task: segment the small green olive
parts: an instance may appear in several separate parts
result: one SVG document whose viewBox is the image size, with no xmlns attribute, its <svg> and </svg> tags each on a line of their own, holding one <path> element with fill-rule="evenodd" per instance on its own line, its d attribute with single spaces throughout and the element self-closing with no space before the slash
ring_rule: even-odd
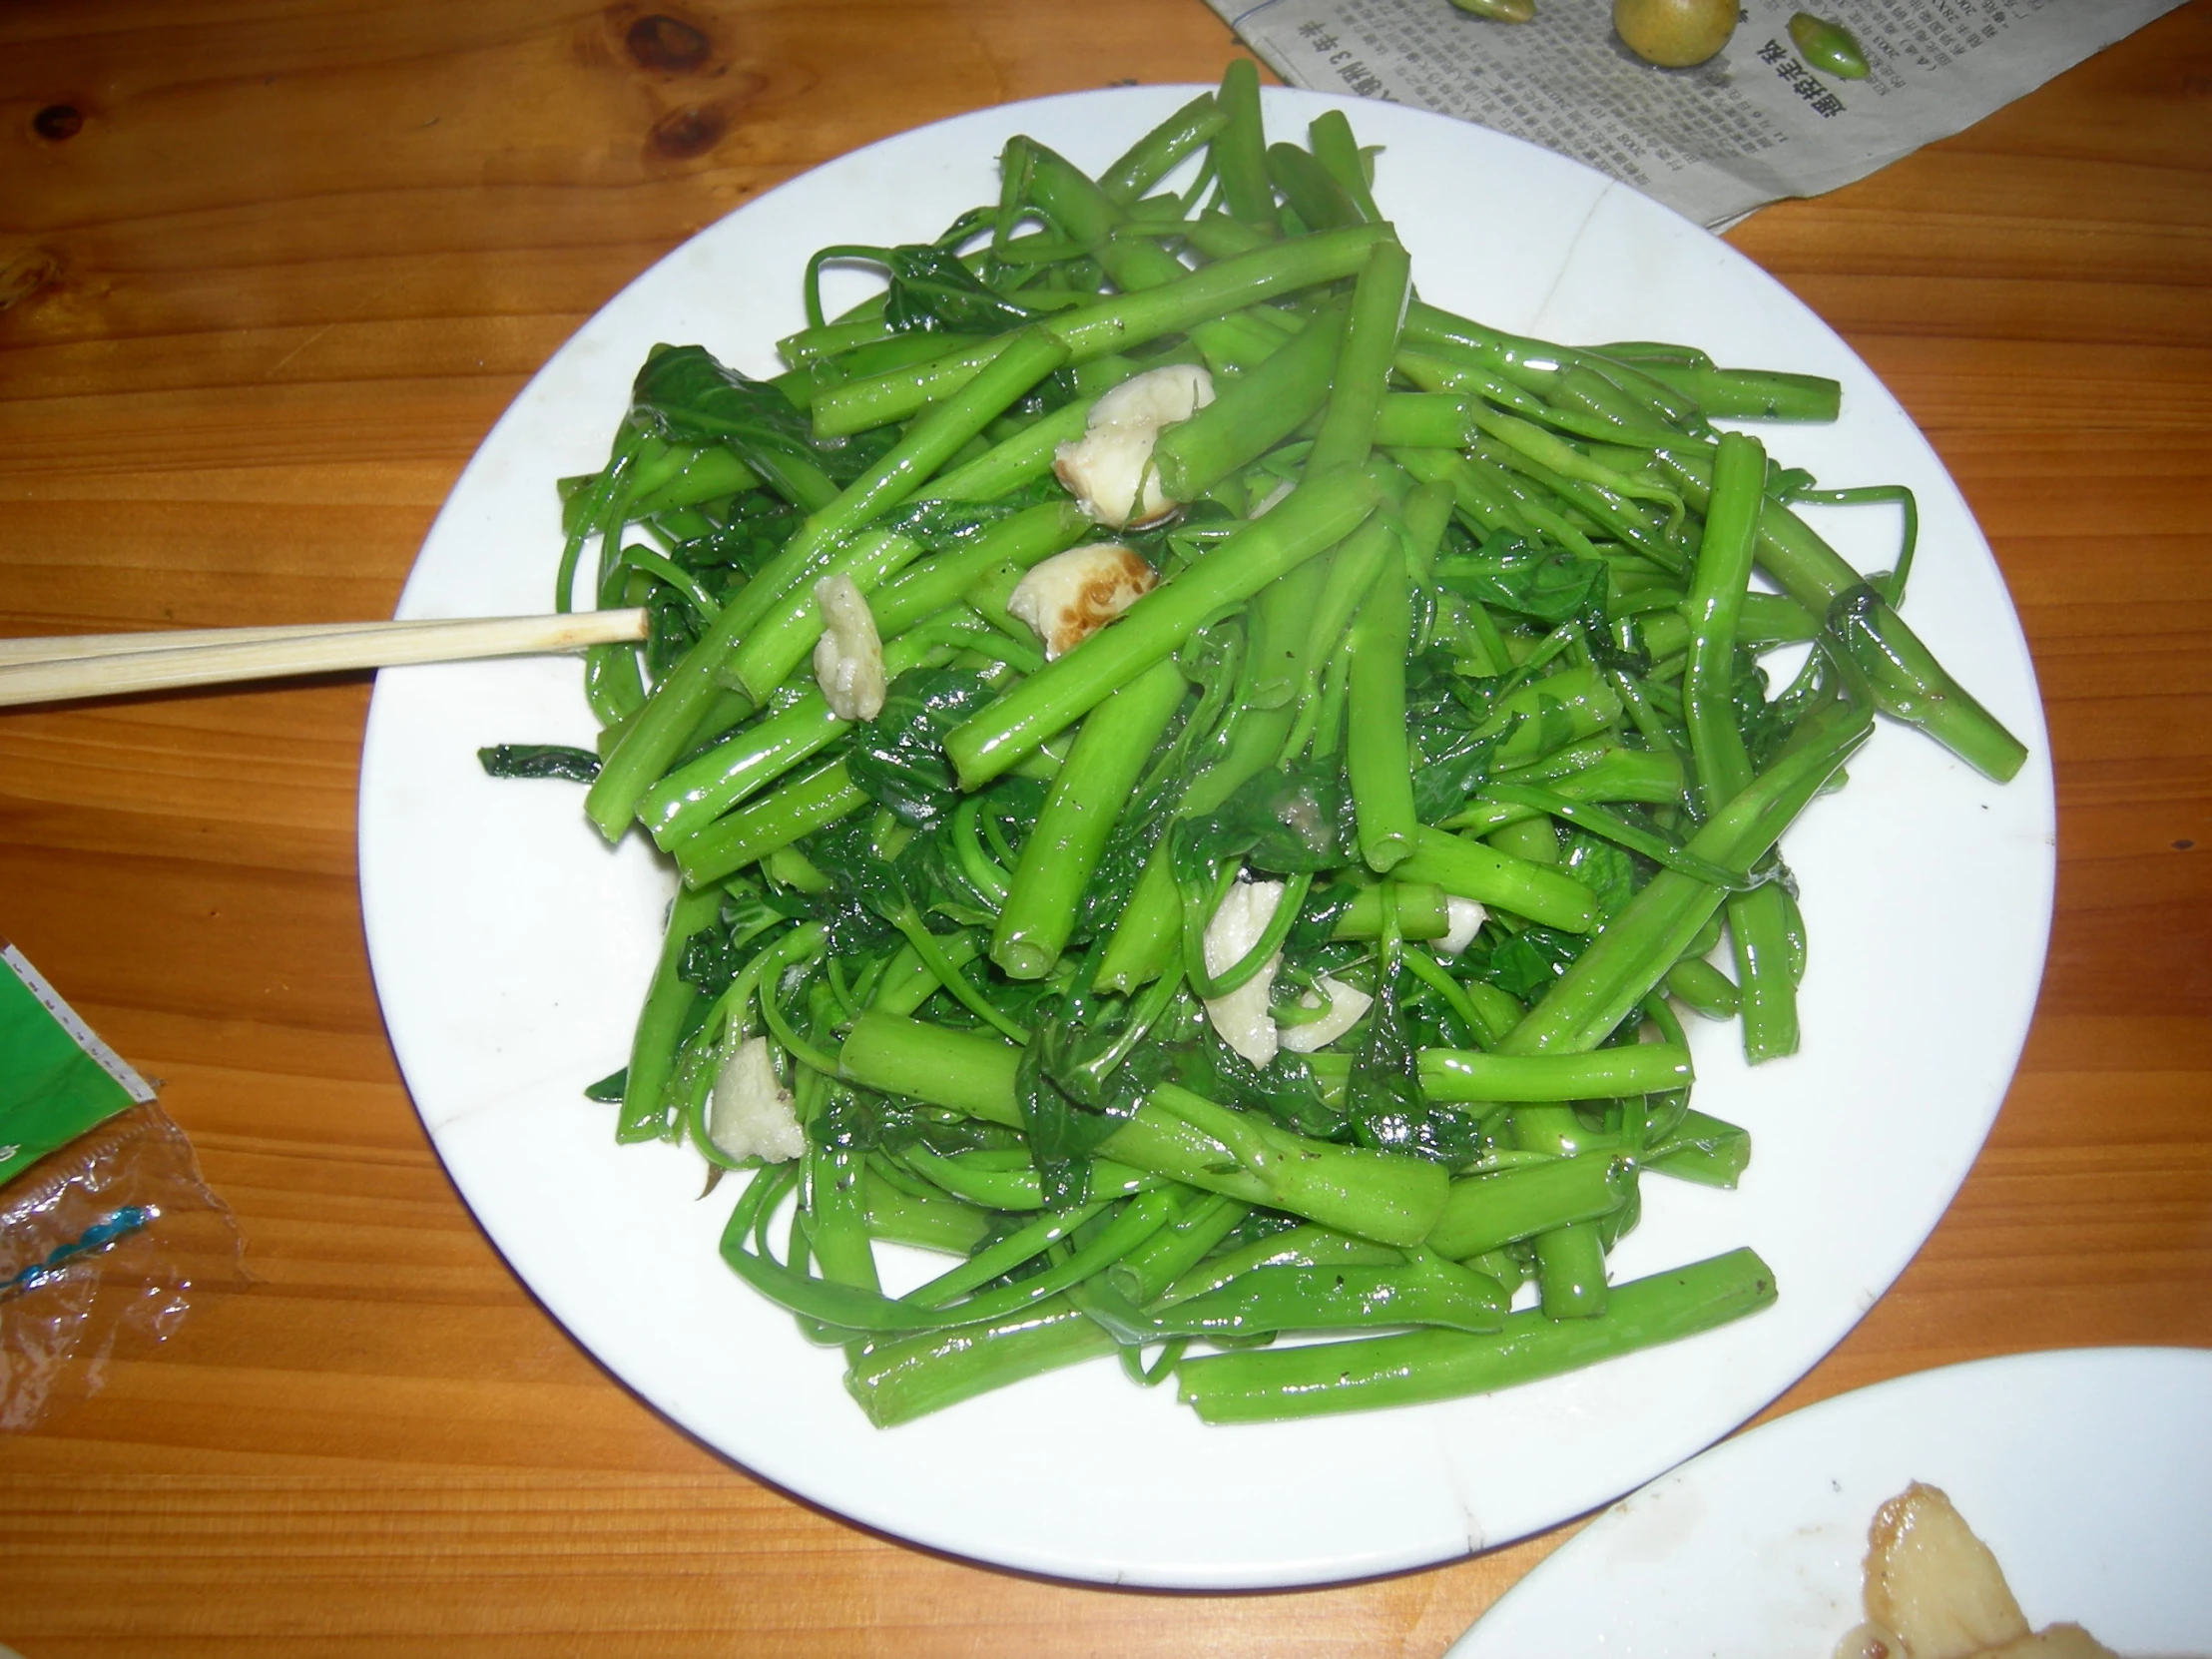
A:
<svg viewBox="0 0 2212 1659">
<path fill-rule="evenodd" d="M 1727 42 L 1739 19 L 1737 0 L 1613 0 L 1613 25 L 1618 36 L 1638 56 L 1659 67 L 1680 68 L 1701 64 L 1717 54 Z"/>
<path fill-rule="evenodd" d="M 1850 31 L 1838 23 L 1802 11 L 1793 15 L 1787 27 L 1792 38 L 1809 67 L 1840 79 L 1857 80 L 1866 78 L 1869 71 L 1862 49 Z"/>
</svg>

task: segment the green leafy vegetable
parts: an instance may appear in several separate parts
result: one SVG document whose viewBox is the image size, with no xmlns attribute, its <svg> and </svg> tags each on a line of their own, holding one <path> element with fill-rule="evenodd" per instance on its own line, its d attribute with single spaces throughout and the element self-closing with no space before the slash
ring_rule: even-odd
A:
<svg viewBox="0 0 2212 1659">
<path fill-rule="evenodd" d="M 1701 348 L 1640 340 L 1572 347 L 1505 333 L 1421 300 L 1350 123 L 1328 111 L 1304 146 L 1266 139 L 1255 71 L 1244 60 L 1094 180 L 1027 138 L 1005 147 L 999 192 L 931 243 L 824 248 L 806 268 L 809 326 L 783 342 L 789 373 L 754 381 L 693 344 L 654 348 L 602 471 L 563 483 L 562 601 L 595 542 L 597 601 L 648 609 L 646 644 L 593 648 L 586 683 L 606 754 L 516 746 L 482 752 L 487 772 L 587 780 L 586 816 L 611 840 L 640 821 L 682 873 L 628 1066 L 589 1091 L 620 1103 L 618 1135 L 690 1139 L 716 1173 L 748 1165 L 706 1127 L 789 1107 L 801 1159 L 752 1175 L 722 1241 L 729 1268 L 849 1359 L 848 1387 L 879 1424 L 1110 1352 L 1214 1420 L 1261 1419 L 1499 1387 L 1756 1313 L 1775 1286 L 1748 1251 L 1615 1287 L 1604 1256 L 1642 1217 L 1643 1172 L 1725 1188 L 1746 1168 L 1749 1136 L 1692 1108 L 1691 1052 L 1673 1003 L 1739 1022 L 1748 1059 L 1789 1052 L 1808 940 L 1779 842 L 1887 712 L 2000 779 L 2025 752 L 1940 666 L 1899 615 L 1918 527 L 1910 495 L 1890 485 L 1825 491 L 1716 418 L 1834 418 L 1834 381 L 1718 365 Z M 1162 482 L 1170 509 L 1121 535 L 1150 582 L 1133 601 L 1053 467 L 1110 392 L 1125 415 L 1154 369 L 1189 389 L 1202 365 L 1213 397 L 1129 461 Z M 1899 500 L 1908 526 L 1895 573 L 1863 579 L 1789 508 Z M 882 1292 L 872 1248 L 883 1239 L 950 1253 L 951 1268 L 904 1297 Z M 839 318 L 821 314 L 822 268 L 855 261 L 882 271 L 884 290 Z M 812 673 L 820 649 L 888 679 L 876 712 Z M 1810 640 L 1807 666 L 1773 697 L 1761 653 Z M 1202 152 L 1189 194 L 1143 194 Z M 1508 1292 L 1532 1281 L 1542 1306 L 1508 1314 Z M 1278 1331 L 1332 1339 L 1261 1353 Z"/>
</svg>

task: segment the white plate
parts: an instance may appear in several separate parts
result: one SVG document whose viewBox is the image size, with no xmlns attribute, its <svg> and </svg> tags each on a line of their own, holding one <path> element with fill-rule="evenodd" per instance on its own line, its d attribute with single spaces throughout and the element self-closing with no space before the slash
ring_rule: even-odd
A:
<svg viewBox="0 0 2212 1659">
<path fill-rule="evenodd" d="M 609 1114 L 576 1091 L 622 1061 L 672 879 L 636 835 L 610 852 L 585 824 L 572 787 L 488 782 L 472 752 L 495 740 L 590 741 L 576 665 L 564 659 L 411 669 L 380 676 L 363 753 L 360 861 L 366 929 L 385 1020 L 418 1109 L 456 1183 L 493 1240 L 552 1313 L 623 1381 L 685 1427 L 758 1473 L 853 1519 L 941 1549 L 1048 1574 L 1170 1587 L 1315 1583 L 1431 1562 L 1496 1544 L 1611 1500 L 1725 1434 L 1808 1370 L 1882 1294 L 1933 1226 L 1976 1153 L 2015 1062 L 2040 974 L 2052 883 L 2052 800 L 2033 674 L 1999 576 L 1962 502 L 1912 423 L 1840 339 L 1766 276 L 1698 228 L 1579 165 L 1480 129 L 1388 105 L 1270 91 L 1267 116 L 1281 135 L 1338 106 L 1382 154 L 1377 192 L 1409 246 L 1423 293 L 1499 324 L 1571 341 L 1654 336 L 1702 343 L 1723 360 L 1835 375 L 1847 387 L 1841 424 L 1771 432 L 1777 453 L 1836 484 L 1902 480 L 1920 492 L 1924 549 L 1907 612 L 1935 650 L 2032 749 L 2018 781 L 1996 788 L 1909 731 L 1885 730 L 1788 840 L 1813 940 L 1800 1056 L 1749 1075 L 1730 1028 L 1699 1031 L 1700 1106 L 1753 1129 L 1757 1159 L 1738 1194 L 1649 1181 L 1643 1223 L 1614 1259 L 1632 1277 L 1750 1243 L 1778 1271 L 1779 1307 L 1702 1339 L 1503 1395 L 1293 1426 L 1205 1429 L 1166 1392 L 1133 1389 L 1110 1362 L 1068 1371 L 889 1432 L 872 1430 L 840 1389 L 837 1352 L 814 1348 L 724 1269 L 714 1249 L 731 1193 L 700 1203 L 697 1158 L 673 1147 L 616 1148 Z M 635 369 L 655 340 L 700 341 L 749 372 L 773 371 L 772 340 L 801 324 L 801 264 L 820 244 L 921 240 L 997 190 L 994 159 L 1005 137 L 1025 131 L 1097 170 L 1191 90 L 1149 88 L 1058 97 L 969 115 L 849 155 L 745 207 L 644 274 L 556 354 L 494 428 L 434 524 L 398 608 L 404 618 L 543 610 L 559 538 L 552 480 L 600 465 Z M 1896 521 L 1883 509 L 1820 516 L 1863 569 L 1891 559 Z"/>
<path fill-rule="evenodd" d="M 1615 1505 L 1520 1582 L 1451 1649 L 1449 1659 L 1537 1659 L 1600 1654 L 1617 1659 L 1822 1659 L 1862 1616 L 1862 1563 L 1874 1509 L 1915 1479 L 1941 1487 L 1995 1555 L 2032 1626 L 2079 1622 L 2109 1647 L 2130 1655 L 2212 1653 L 2212 1440 L 2203 1427 L 2212 1399 L 2212 1354 L 2180 1349 L 2108 1349 L 2012 1356 L 1908 1376 L 1799 1410 L 1713 1449 Z"/>
</svg>

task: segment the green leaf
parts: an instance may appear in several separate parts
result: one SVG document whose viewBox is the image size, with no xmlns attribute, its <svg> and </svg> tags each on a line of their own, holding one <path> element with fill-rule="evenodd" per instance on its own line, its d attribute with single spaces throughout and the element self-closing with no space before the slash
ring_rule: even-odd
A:
<svg viewBox="0 0 2212 1659">
<path fill-rule="evenodd" d="M 1577 958 L 1588 941 L 1589 935 L 1572 934 L 1532 924 L 1484 951 L 1478 946 L 1466 953 L 1473 976 L 1484 980 L 1525 1002 L 1543 990 Z"/>
<path fill-rule="evenodd" d="M 1048 1019 L 1039 1026 L 1037 1036 L 1025 1047 L 1016 1074 L 1016 1092 L 1033 1164 L 1037 1167 L 1046 1208 L 1059 1211 L 1080 1205 L 1086 1198 L 1089 1159 L 1098 1147 L 1135 1114 L 1142 1097 L 1130 1088 L 1102 1094 L 1097 1107 L 1078 1102 L 1047 1067 L 1054 1046 L 1044 1038 L 1055 1022 Z"/>
<path fill-rule="evenodd" d="M 908 670 L 890 684 L 878 717 L 855 729 L 845 765 L 853 786 L 908 825 L 931 830 L 948 818 L 961 799 L 942 747 L 942 737 L 995 695 L 980 673 L 950 668 Z"/>
<path fill-rule="evenodd" d="M 1609 917 L 1627 904 L 1639 883 L 1636 859 L 1627 849 L 1582 830 L 1569 830 L 1565 862 L 1567 871 L 1597 894 L 1600 915 Z"/>
<path fill-rule="evenodd" d="M 1433 581 L 1448 591 L 1476 600 L 1487 608 L 1510 611 L 1550 626 L 1565 622 L 1604 598 L 1608 570 L 1602 562 L 1531 545 L 1518 536 L 1501 532 L 1486 539 L 1478 553 L 1447 556 L 1435 563 Z"/>
<path fill-rule="evenodd" d="M 600 758 L 591 751 L 560 745 L 502 744 L 478 749 L 477 756 L 486 775 L 503 779 L 557 779 L 584 784 L 592 783 L 600 772 Z"/>
<path fill-rule="evenodd" d="M 951 552 L 971 545 L 999 523 L 1048 501 L 1065 498 L 1065 491 L 1049 474 L 985 502 L 930 497 L 898 507 L 878 523 L 917 543 L 928 553 Z"/>
<path fill-rule="evenodd" d="M 829 1086 L 823 1103 L 805 1126 L 810 1142 L 828 1149 L 863 1152 L 878 1149 L 896 1152 L 919 1143 L 942 1155 L 1004 1140 L 1004 1130 L 912 1101 L 837 1081 Z"/>
<path fill-rule="evenodd" d="M 725 365 L 701 345 L 655 346 L 633 384 L 631 422 L 671 442 L 696 443 L 722 440 L 745 456 L 748 449 L 763 448 L 813 461 L 808 417 L 773 383 L 756 380 Z"/>
<path fill-rule="evenodd" d="M 656 345 L 636 378 L 629 418 L 634 426 L 675 443 L 722 442 L 789 501 L 810 512 L 824 505 L 875 460 L 889 440 L 881 436 L 816 441 L 809 417 L 774 382 L 755 380 L 724 364 L 700 345 Z"/>
<path fill-rule="evenodd" d="M 1339 760 L 1301 761 L 1286 769 L 1261 773 L 1239 788 L 1213 815 L 1180 821 L 1172 853 L 1179 884 L 1210 886 L 1216 872 L 1228 861 L 1240 858 L 1251 868 L 1277 874 L 1323 871 L 1354 861 L 1357 830 L 1351 794 Z"/>
<path fill-rule="evenodd" d="M 701 534 L 679 542 L 671 550 L 670 557 L 681 567 L 699 577 L 724 598 L 733 586 L 730 571 L 750 578 L 782 549 L 802 521 L 803 513 L 769 491 L 755 491 L 738 502 L 725 522 Z"/>
<path fill-rule="evenodd" d="M 1287 1050 L 1280 1051 L 1265 1069 L 1258 1067 L 1213 1036 L 1209 1027 L 1208 1042 L 1212 1064 L 1211 1090 L 1192 1082 L 1184 1085 L 1224 1104 L 1267 1115 L 1294 1132 L 1319 1140 L 1343 1142 L 1353 1139 L 1353 1125 L 1345 1114 L 1327 1103 L 1315 1073 L 1305 1057 Z"/>
<path fill-rule="evenodd" d="M 882 250 L 882 262 L 891 273 L 883 312 L 886 323 L 897 332 L 920 330 L 993 335 L 1023 324 L 1035 313 L 995 292 L 950 250 L 932 245 L 908 245 Z"/>
<path fill-rule="evenodd" d="M 1484 683 L 1455 672 L 1449 651 L 1433 649 L 1415 656 L 1408 664 L 1406 703 L 1408 736 L 1411 742 L 1413 796 L 1416 816 L 1423 824 L 1435 824 L 1459 809 L 1487 778 L 1501 735 L 1477 736 L 1477 729 L 1489 716 L 1489 700 Z"/>
<path fill-rule="evenodd" d="M 754 954 L 760 937 L 803 914 L 803 907 L 786 896 L 750 893 L 726 899 L 717 921 L 694 932 L 687 941 L 677 970 L 680 978 L 698 987 L 708 997 L 718 996 L 728 988 Z"/>
<path fill-rule="evenodd" d="M 1379 976 L 1375 1002 L 1364 1019 L 1364 1030 L 1347 1086 L 1346 1108 L 1359 1144 L 1373 1149 L 1410 1154 L 1453 1166 L 1468 1161 L 1482 1148 L 1481 1120 L 1447 1105 L 1431 1105 L 1422 1098 L 1418 1080 L 1417 1051 L 1408 1034 L 1399 1004 L 1399 967 L 1393 958 Z"/>
</svg>

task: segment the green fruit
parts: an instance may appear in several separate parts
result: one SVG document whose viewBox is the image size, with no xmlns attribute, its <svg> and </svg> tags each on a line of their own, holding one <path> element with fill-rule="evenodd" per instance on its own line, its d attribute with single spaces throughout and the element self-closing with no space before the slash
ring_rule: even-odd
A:
<svg viewBox="0 0 2212 1659">
<path fill-rule="evenodd" d="M 1788 31 L 1809 67 L 1841 79 L 1854 80 L 1867 78 L 1869 71 L 1862 49 L 1852 34 L 1840 24 L 1800 11 L 1789 20 Z"/>
<path fill-rule="evenodd" d="M 1737 0 L 1614 0 L 1613 23 L 1617 35 L 1638 56 L 1655 65 L 1672 68 L 1690 67 L 1709 60 L 1726 44 L 1738 21 Z"/>
</svg>

